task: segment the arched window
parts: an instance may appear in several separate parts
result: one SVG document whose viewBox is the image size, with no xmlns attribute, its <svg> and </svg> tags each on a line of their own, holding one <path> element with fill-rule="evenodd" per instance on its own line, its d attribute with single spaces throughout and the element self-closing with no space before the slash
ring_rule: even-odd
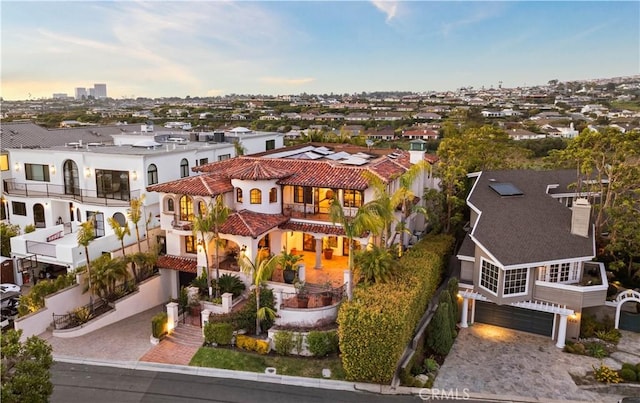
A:
<svg viewBox="0 0 640 403">
<path fill-rule="evenodd" d="M 119 212 L 115 212 L 117 213 L 113 214 L 113 218 L 118 222 L 121 227 L 127 226 L 126 225 L 126 220 L 125 215 Z"/>
<path fill-rule="evenodd" d="M 63 165 L 64 181 L 64 188 L 65 194 L 74 195 L 80 195 L 80 190 L 79 175 L 78 168 L 76 164 L 73 160 L 66 160 Z"/>
<path fill-rule="evenodd" d="M 170 212 L 174 212 L 175 211 L 174 202 L 173 198 L 169 197 L 165 198 L 166 207 L 166 211 Z"/>
<path fill-rule="evenodd" d="M 201 217 L 202 216 L 207 213 L 207 207 L 204 201 L 200 201 L 198 204 L 198 213 Z"/>
<path fill-rule="evenodd" d="M 190 197 L 185 195 L 180 198 L 180 221 L 192 221 L 194 217 L 193 212 L 193 203 Z"/>
<path fill-rule="evenodd" d="M 189 175 L 189 164 L 187 159 L 182 159 L 180 165 L 180 176 L 181 178 L 190 176 Z"/>
<path fill-rule="evenodd" d="M 38 203 L 33 206 L 33 211 L 34 223 L 36 228 L 46 228 L 44 209 L 43 205 Z"/>
<path fill-rule="evenodd" d="M 147 179 L 148 185 L 158 184 L 158 175 L 157 166 L 154 164 L 150 164 L 147 171 Z"/>
<path fill-rule="evenodd" d="M 255 189 L 251 189 L 250 194 L 250 203 L 253 204 L 261 204 L 262 200 L 261 199 L 261 190 L 257 189 L 253 188 Z"/>
<path fill-rule="evenodd" d="M 241 188 L 236 188 L 236 202 L 241 203 L 243 202 L 243 193 Z"/>
<path fill-rule="evenodd" d="M 276 203 L 277 201 L 277 188 L 273 187 L 275 188 L 271 188 L 269 194 L 269 202 L 272 203 Z"/>
</svg>

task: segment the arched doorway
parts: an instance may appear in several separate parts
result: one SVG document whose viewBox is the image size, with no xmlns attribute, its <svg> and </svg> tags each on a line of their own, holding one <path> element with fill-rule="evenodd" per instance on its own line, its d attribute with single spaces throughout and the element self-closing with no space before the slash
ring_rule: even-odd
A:
<svg viewBox="0 0 640 403">
<path fill-rule="evenodd" d="M 45 228 L 46 226 L 45 218 L 44 209 L 43 205 L 38 203 L 33 206 L 33 210 L 34 224 L 36 228 Z"/>
<path fill-rule="evenodd" d="M 65 194 L 76 195 L 80 195 L 80 188 L 78 168 L 76 164 L 73 160 L 66 160 L 63 165 L 64 177 L 64 186 Z"/>
</svg>

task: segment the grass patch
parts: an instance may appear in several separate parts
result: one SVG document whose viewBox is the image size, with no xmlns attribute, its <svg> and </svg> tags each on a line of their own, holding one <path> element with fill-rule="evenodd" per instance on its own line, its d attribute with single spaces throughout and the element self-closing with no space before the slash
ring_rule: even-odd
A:
<svg viewBox="0 0 640 403">
<path fill-rule="evenodd" d="M 260 355 L 243 351 L 219 348 L 205 347 L 201 347 L 191 360 L 189 366 L 206 367 L 264 373 L 266 367 L 275 367 L 277 370 L 277 374 L 315 378 L 322 378 L 322 368 L 328 368 L 331 370 L 331 379 L 344 380 L 345 376 L 341 361 L 338 357 L 316 358 L 296 357 L 269 355 Z"/>
</svg>

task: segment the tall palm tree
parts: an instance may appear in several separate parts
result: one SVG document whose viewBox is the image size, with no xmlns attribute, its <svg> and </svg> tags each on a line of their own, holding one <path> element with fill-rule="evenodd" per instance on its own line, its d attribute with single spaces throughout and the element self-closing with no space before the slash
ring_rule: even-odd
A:
<svg viewBox="0 0 640 403">
<path fill-rule="evenodd" d="M 275 316 L 275 311 L 269 307 L 260 307 L 260 291 L 263 284 L 270 279 L 275 269 L 281 262 L 281 255 L 272 256 L 268 258 L 264 258 L 265 254 L 257 253 L 255 260 L 251 260 L 251 258 L 242 252 L 237 260 L 242 271 L 252 276 L 253 284 L 255 289 L 256 305 L 256 335 L 261 334 L 260 322 L 266 318 L 273 319 Z"/>
<path fill-rule="evenodd" d="M 222 196 L 219 195 L 214 198 L 214 202 L 209 204 L 204 212 L 201 211 L 200 214 L 195 216 L 193 222 L 193 231 L 196 236 L 199 235 L 203 242 L 203 249 L 205 256 L 207 275 L 210 279 L 209 264 L 208 245 L 213 239 L 214 245 L 216 278 L 216 285 L 219 277 L 219 245 L 221 240 L 219 234 L 219 228 L 228 218 L 232 210 L 225 205 Z M 216 286 L 216 297 L 219 297 L 219 288 Z"/>
<path fill-rule="evenodd" d="M 145 230 L 147 247 L 147 251 L 150 251 L 151 249 L 150 242 L 150 238 L 149 234 L 150 234 L 149 230 L 149 226 L 152 220 L 153 216 L 151 212 L 150 212 L 145 222 Z"/>
<path fill-rule="evenodd" d="M 84 247 L 85 254 L 86 258 L 86 267 L 87 267 L 90 296 L 90 304 L 92 307 L 93 299 L 92 297 L 93 293 L 92 288 L 91 267 L 88 246 L 95 237 L 95 224 L 94 226 L 95 219 L 93 215 L 90 219 L 80 224 L 77 236 L 77 240 L 78 244 Z"/>
<path fill-rule="evenodd" d="M 336 195 L 335 194 L 329 208 L 329 216 L 333 224 L 339 223 L 342 227 L 348 240 L 349 248 L 348 271 L 353 272 L 353 259 L 354 255 L 353 244 L 353 239 L 362 236 L 365 231 L 374 231 L 382 226 L 380 217 L 375 214 L 370 210 L 363 206 L 359 207 L 355 215 L 351 216 L 346 215 L 345 211 Z M 352 296 L 353 282 L 350 280 L 348 296 Z"/>
<path fill-rule="evenodd" d="M 138 252 L 141 252 L 140 238 L 139 229 L 139 223 L 143 216 L 142 210 L 144 203 L 145 198 L 145 194 L 143 194 L 138 198 L 132 198 L 130 202 L 130 207 L 127 211 L 127 216 L 130 221 L 134 223 L 135 227 L 135 231 L 137 239 Z"/>
<path fill-rule="evenodd" d="M 112 229 L 113 229 L 114 233 L 121 244 L 123 258 L 125 256 L 125 252 L 124 239 L 125 236 L 130 235 L 130 229 L 127 222 L 122 227 L 119 222 L 113 217 L 109 217 L 108 222 Z"/>
<path fill-rule="evenodd" d="M 115 259 L 108 255 L 101 256 L 93 262 L 93 269 L 91 274 L 92 284 L 92 291 L 94 292 L 102 298 L 109 300 L 113 300 L 116 296 L 116 288 L 119 282 L 125 281 L 129 278 L 129 273 L 127 269 L 125 259 L 120 257 L 116 258 Z"/>
</svg>

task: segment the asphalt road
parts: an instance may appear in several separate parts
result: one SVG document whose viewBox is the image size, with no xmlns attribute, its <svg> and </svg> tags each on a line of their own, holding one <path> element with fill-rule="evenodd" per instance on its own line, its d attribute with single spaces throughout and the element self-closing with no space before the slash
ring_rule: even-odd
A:
<svg viewBox="0 0 640 403">
<path fill-rule="evenodd" d="M 217 402 L 273 402 L 282 403 L 293 402 L 297 403 L 314 402 L 345 402 L 370 403 L 418 402 L 422 400 L 416 396 L 401 396 L 379 395 L 363 392 L 340 391 L 237 380 L 197 376 L 181 374 L 62 363 L 57 362 L 53 366 L 51 372 L 54 390 L 50 403 L 69 403 L 78 402 L 87 403 L 169 402 L 174 403 Z"/>
</svg>

